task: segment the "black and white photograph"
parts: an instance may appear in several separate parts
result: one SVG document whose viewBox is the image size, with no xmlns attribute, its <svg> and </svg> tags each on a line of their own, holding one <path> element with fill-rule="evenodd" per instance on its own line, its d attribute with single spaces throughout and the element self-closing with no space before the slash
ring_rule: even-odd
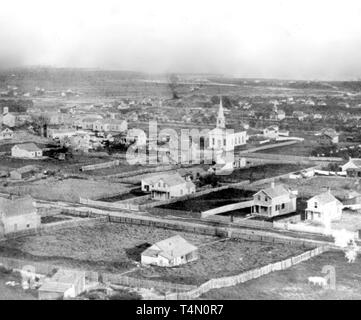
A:
<svg viewBox="0 0 361 320">
<path fill-rule="evenodd" d="M 211 315 L 215 320 L 229 311 L 226 300 L 361 300 L 361 1 L 354 0 L 0 0 L 0 300 L 127 300 L 125 305 L 137 319 L 150 315 L 162 318 Z"/>
</svg>

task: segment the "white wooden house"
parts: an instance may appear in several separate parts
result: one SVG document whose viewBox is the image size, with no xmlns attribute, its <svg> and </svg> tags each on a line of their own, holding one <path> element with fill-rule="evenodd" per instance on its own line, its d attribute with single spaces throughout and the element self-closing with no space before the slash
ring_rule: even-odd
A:
<svg viewBox="0 0 361 320">
<path fill-rule="evenodd" d="M 39 228 L 41 223 L 41 219 L 34 204 L 34 200 L 30 196 L 26 196 L 26 197 L 10 199 L 0 197 L 0 234 L 7 234 L 27 230 L 35 229 Z"/>
<path fill-rule="evenodd" d="M 42 151 L 36 144 L 32 143 L 23 143 L 25 144 L 20 144 L 14 145 L 11 149 L 11 157 L 28 158 L 39 158 L 43 156 L 43 152 Z"/>
<path fill-rule="evenodd" d="M 163 267 L 172 267 L 184 264 L 198 259 L 198 248 L 190 243 L 180 236 L 177 235 L 172 237 L 158 242 L 153 245 L 145 250 L 141 255 L 141 263 L 147 265 L 155 265 Z"/>
<path fill-rule="evenodd" d="M 296 195 L 287 188 L 282 185 L 275 186 L 272 182 L 271 187 L 258 191 L 253 197 L 254 203 L 251 209 L 252 214 L 269 218 L 282 215 L 291 213 L 296 211 Z"/>
<path fill-rule="evenodd" d="M 177 172 L 173 174 L 169 174 L 153 175 L 142 179 L 142 191 L 150 192 L 152 199 L 159 200 L 166 200 L 171 198 L 178 197 L 190 194 L 195 193 L 196 189 L 194 183 L 181 177 Z"/>
<path fill-rule="evenodd" d="M 342 215 L 343 204 L 337 199 L 332 195 L 330 191 L 326 191 L 309 199 L 307 202 L 307 207 L 305 210 L 306 216 L 306 220 L 316 221 L 321 223 L 326 224 L 331 221 L 340 220 Z"/>
<path fill-rule="evenodd" d="M 4 130 L 0 132 L 0 140 L 5 140 L 12 139 L 14 135 L 14 133 L 11 129 L 7 128 L 5 129 Z"/>
</svg>

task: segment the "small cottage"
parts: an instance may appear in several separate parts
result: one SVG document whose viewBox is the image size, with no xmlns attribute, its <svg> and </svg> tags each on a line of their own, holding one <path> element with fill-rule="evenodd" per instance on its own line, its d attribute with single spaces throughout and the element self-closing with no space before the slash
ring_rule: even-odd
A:
<svg viewBox="0 0 361 320">
<path fill-rule="evenodd" d="M 13 138 L 14 133 L 11 129 L 8 128 L 4 129 L 4 130 L 0 132 L 0 140 L 8 140 Z"/>
<path fill-rule="evenodd" d="M 33 158 L 31 159 L 37 158 L 41 158 L 43 155 L 42 150 L 34 143 L 23 143 L 25 144 L 20 144 L 14 145 L 11 149 L 11 157 L 28 158 Z"/>
<path fill-rule="evenodd" d="M 163 267 L 172 267 L 184 264 L 198 259 L 198 248 L 190 243 L 180 236 L 177 235 L 172 237 L 158 242 L 153 245 L 144 251 L 141 255 L 141 263 L 147 265 L 155 265 Z"/>
<path fill-rule="evenodd" d="M 348 162 L 345 164 L 341 166 L 341 168 L 342 172 L 346 172 L 346 175 L 349 177 L 361 177 L 361 159 L 359 158 L 350 158 Z"/>
<path fill-rule="evenodd" d="M 25 197 L 15 198 L 10 199 L 4 198 L 0 198 L 0 232 L 6 235 L 7 234 L 27 230 L 35 230 L 39 228 L 41 223 L 41 219 L 37 212 L 34 201 L 29 195 Z"/>
<path fill-rule="evenodd" d="M 183 196 L 189 194 L 195 193 L 196 189 L 194 183 L 188 179 L 188 181 L 182 177 L 177 173 L 169 174 L 156 175 L 144 178 L 141 183 L 142 187 L 142 191 L 147 192 L 151 192 L 152 199 L 157 200 L 166 200 L 171 198 Z"/>
<path fill-rule="evenodd" d="M 311 198 L 307 202 L 307 207 L 305 210 L 306 220 L 310 220 L 319 222 L 325 224 L 330 221 L 341 220 L 342 214 L 343 204 L 331 194 L 330 190 L 322 193 Z"/>
<path fill-rule="evenodd" d="M 71 298 L 75 298 L 80 294 L 85 291 L 85 272 L 78 271 L 72 270 L 68 270 L 60 269 L 50 278 L 46 279 L 43 284 L 38 291 L 39 300 L 55 300 Z"/>
</svg>

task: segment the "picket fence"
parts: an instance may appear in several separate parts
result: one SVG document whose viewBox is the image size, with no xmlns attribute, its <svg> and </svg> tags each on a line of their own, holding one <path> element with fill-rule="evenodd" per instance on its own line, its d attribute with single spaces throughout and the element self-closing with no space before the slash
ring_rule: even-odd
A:
<svg viewBox="0 0 361 320">
<path fill-rule="evenodd" d="M 239 275 L 212 279 L 204 283 L 197 288 L 186 292 L 178 292 L 174 293 L 166 294 L 165 299 L 170 300 L 188 300 L 195 299 L 207 292 L 211 290 L 216 289 L 233 286 L 250 280 L 255 279 L 275 271 L 279 271 L 287 269 L 297 264 L 328 251 L 328 247 L 322 246 L 309 251 L 303 253 L 294 257 L 290 258 L 274 263 L 255 269 L 247 271 Z"/>
</svg>

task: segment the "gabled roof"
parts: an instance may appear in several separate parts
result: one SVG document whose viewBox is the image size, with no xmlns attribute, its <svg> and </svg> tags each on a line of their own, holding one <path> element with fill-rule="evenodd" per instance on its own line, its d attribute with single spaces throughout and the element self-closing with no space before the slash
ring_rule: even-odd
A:
<svg viewBox="0 0 361 320">
<path fill-rule="evenodd" d="M 339 135 L 334 129 L 330 128 L 325 128 L 321 130 L 321 134 L 325 135 L 331 138 L 336 137 Z"/>
<path fill-rule="evenodd" d="M 341 204 L 341 202 L 336 198 L 332 195 L 330 191 L 326 191 L 309 199 L 307 202 L 312 201 L 314 201 L 321 205 L 323 205 L 332 202 L 336 201 L 337 202 Z"/>
<path fill-rule="evenodd" d="M 41 151 L 41 149 L 34 143 L 26 143 L 22 144 L 18 144 L 13 147 L 19 147 L 17 148 L 22 149 L 30 152 Z"/>
<path fill-rule="evenodd" d="M 282 185 L 276 185 L 278 186 L 270 187 L 259 191 L 254 195 L 256 195 L 261 192 L 263 192 L 267 194 L 270 198 L 274 198 L 279 197 L 285 195 L 291 195 L 291 192 L 286 188 Z"/>
<path fill-rule="evenodd" d="M 353 164 L 357 167 L 361 168 L 361 159 L 359 158 L 352 158 L 352 159 L 350 158 L 348 162 L 345 164 Z"/>
<path fill-rule="evenodd" d="M 168 184 L 170 186 L 172 186 L 182 184 L 186 182 L 184 178 L 183 178 L 177 173 L 165 173 L 163 174 L 159 174 L 146 177 L 142 179 L 145 183 L 149 184 L 154 185 L 161 180 L 162 180 Z"/>
<path fill-rule="evenodd" d="M 13 200 L 12 199 L 0 198 L 0 212 L 4 214 L 6 218 L 7 217 L 10 217 L 30 214 L 36 212 L 36 207 L 35 209 L 33 202 L 35 201 L 29 196 L 28 196 L 21 198 L 17 198 Z"/>
<path fill-rule="evenodd" d="M 158 242 L 154 244 L 154 245 L 147 249 L 142 253 L 143 255 L 154 256 L 156 253 L 168 259 L 172 259 L 186 255 L 198 249 L 197 247 L 191 244 L 181 236 L 177 235 Z"/>
<path fill-rule="evenodd" d="M 62 293 L 69 289 L 74 285 L 76 284 L 77 280 L 81 277 L 85 277 L 85 273 L 77 271 L 60 269 L 50 278 L 52 279 L 47 279 L 44 283 L 39 289 L 40 291 L 57 292 Z"/>
</svg>

